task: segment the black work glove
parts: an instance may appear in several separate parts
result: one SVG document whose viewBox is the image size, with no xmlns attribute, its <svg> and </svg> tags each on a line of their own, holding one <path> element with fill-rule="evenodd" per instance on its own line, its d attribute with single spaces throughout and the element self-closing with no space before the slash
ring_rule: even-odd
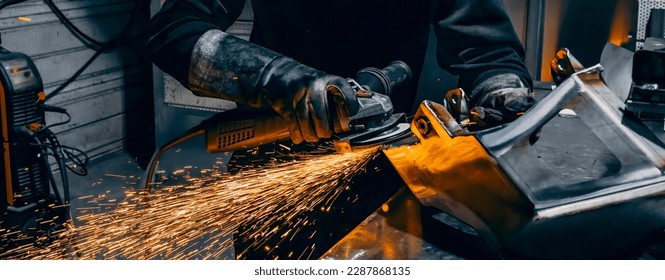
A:
<svg viewBox="0 0 665 280">
<path fill-rule="evenodd" d="M 516 74 L 509 73 L 507 74 L 500 74 L 487 79 L 474 88 L 471 95 L 471 99 L 475 102 L 475 106 L 470 109 L 470 115 L 471 121 L 475 122 L 478 127 L 485 128 L 496 126 L 513 121 L 534 105 L 534 100 L 531 91 Z"/>
<path fill-rule="evenodd" d="M 346 79 L 338 76 L 330 75 L 299 63 L 289 58 L 281 57 L 272 62 L 267 66 L 262 79 L 266 82 L 259 90 L 260 99 L 269 105 L 278 113 L 291 121 L 289 129 L 292 141 L 296 144 L 303 142 L 314 142 L 331 137 L 334 129 L 333 118 L 337 115 L 335 106 L 350 106 L 349 111 L 357 112 L 358 108 L 355 92 L 351 87 Z M 335 102 L 332 98 L 342 98 L 343 103 Z"/>
<path fill-rule="evenodd" d="M 190 61 L 187 86 L 195 95 L 225 99 L 254 108 L 270 108 L 290 121 L 289 126 L 290 136 L 293 142 L 298 144 L 304 141 L 314 142 L 331 137 L 335 127 L 344 127 L 338 116 L 343 115 L 350 116 L 357 113 L 359 106 L 355 92 L 346 79 L 314 69 L 273 51 L 241 39 L 219 30 L 210 30 L 201 36 L 194 47 Z"/>
</svg>

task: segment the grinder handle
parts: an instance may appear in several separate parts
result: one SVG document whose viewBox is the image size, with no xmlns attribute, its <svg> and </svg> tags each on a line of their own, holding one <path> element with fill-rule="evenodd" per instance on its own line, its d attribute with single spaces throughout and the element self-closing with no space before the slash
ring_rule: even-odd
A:
<svg viewBox="0 0 665 280">
<path fill-rule="evenodd" d="M 289 127 L 291 121 L 272 111 L 249 111 L 241 109 L 236 109 L 219 113 L 204 122 L 207 152 L 213 153 L 228 152 L 245 149 L 249 149 L 277 141 L 282 141 L 290 139 Z M 343 114 L 344 110 L 342 108 L 345 103 L 342 97 L 334 93 L 330 93 L 333 107 L 337 108 L 335 116 L 330 116 L 333 118 L 334 130 L 336 134 L 344 131 L 348 131 L 349 118 L 348 114 Z"/>
<path fill-rule="evenodd" d="M 228 152 L 245 149 L 249 149 L 273 142 L 283 140 L 289 139 L 289 120 L 273 112 L 249 112 L 239 109 L 219 113 L 206 121 L 205 127 L 206 147 L 208 152 L 213 153 Z"/>
</svg>

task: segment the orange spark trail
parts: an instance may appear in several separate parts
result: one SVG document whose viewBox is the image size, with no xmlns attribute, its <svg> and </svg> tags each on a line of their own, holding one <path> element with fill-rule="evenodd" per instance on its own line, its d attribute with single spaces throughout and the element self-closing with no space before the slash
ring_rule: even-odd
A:
<svg viewBox="0 0 665 280">
<path fill-rule="evenodd" d="M 300 219 L 300 214 L 310 211 L 329 211 L 330 202 L 343 193 L 354 176 L 364 171 L 367 164 L 377 154 L 375 148 L 344 154 L 316 153 L 301 153 L 277 160 L 272 160 L 260 167 L 244 168 L 234 174 L 213 170 L 205 170 L 200 177 L 186 176 L 186 183 L 171 185 L 163 184 L 148 193 L 127 190 L 125 200 L 119 203 L 110 200 L 103 195 L 91 199 L 100 208 L 88 207 L 78 210 L 77 227 L 62 229 L 52 234 L 57 237 L 47 247 L 36 247 L 31 243 L 0 254 L 1 259 L 130 259 L 134 260 L 155 259 L 219 259 L 228 258 L 229 250 L 233 248 L 233 235 L 239 225 L 243 225 L 249 234 L 243 237 L 253 241 L 252 248 L 261 248 L 268 251 L 297 234 L 300 228 L 316 221 Z M 97 210 L 110 203 L 116 203 L 117 207 L 109 212 L 101 213 Z M 278 232 L 280 241 L 276 244 L 266 242 Z M 309 252 L 292 252 L 292 256 L 308 257 Z M 244 252 L 235 252 L 240 256 Z"/>
</svg>

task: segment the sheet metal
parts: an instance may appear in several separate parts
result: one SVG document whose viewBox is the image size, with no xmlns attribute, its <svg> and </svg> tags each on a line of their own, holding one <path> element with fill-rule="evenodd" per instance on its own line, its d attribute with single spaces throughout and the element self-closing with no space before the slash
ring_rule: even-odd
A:
<svg viewBox="0 0 665 280">
<path fill-rule="evenodd" d="M 662 174 L 665 164 L 665 146 L 660 139 L 631 114 L 626 112 L 624 103 L 600 79 L 601 66 L 597 65 L 574 74 L 541 100 L 521 118 L 507 125 L 470 134 L 462 133 L 442 106 L 432 102 L 424 102 L 414 119 L 425 118 L 430 128 L 424 129 L 413 121 L 412 130 L 420 142 L 411 145 L 387 148 L 384 152 L 421 203 L 433 207 L 460 219 L 475 229 L 492 250 L 498 255 L 520 258 L 548 259 L 553 258 L 623 258 L 639 253 L 650 240 L 651 236 L 665 227 L 664 196 L 665 178 Z M 547 150 L 540 144 L 544 128 L 563 109 L 571 109 L 576 113 L 578 133 L 569 139 L 559 139 L 559 143 Z M 605 157 L 592 161 L 605 169 L 601 174 L 571 174 L 566 163 L 548 162 L 552 154 L 572 152 L 583 159 L 590 150 Z"/>
</svg>

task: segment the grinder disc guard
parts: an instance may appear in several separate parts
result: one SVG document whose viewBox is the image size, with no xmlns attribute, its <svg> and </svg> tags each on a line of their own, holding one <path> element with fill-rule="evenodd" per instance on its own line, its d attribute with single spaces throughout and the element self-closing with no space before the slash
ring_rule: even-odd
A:
<svg viewBox="0 0 665 280">
<path fill-rule="evenodd" d="M 406 123 L 398 123 L 393 127 L 378 134 L 373 136 L 360 137 L 356 139 L 351 139 L 350 143 L 352 147 L 357 148 L 372 146 L 393 142 L 404 138 L 410 136 L 410 124 Z"/>
<path fill-rule="evenodd" d="M 410 124 L 407 122 L 404 114 L 400 113 L 401 114 L 394 114 L 380 126 L 374 127 L 363 131 L 351 133 L 333 140 L 333 143 L 336 151 L 340 153 L 350 152 L 360 148 L 365 148 L 392 142 L 405 138 L 411 135 Z"/>
</svg>

